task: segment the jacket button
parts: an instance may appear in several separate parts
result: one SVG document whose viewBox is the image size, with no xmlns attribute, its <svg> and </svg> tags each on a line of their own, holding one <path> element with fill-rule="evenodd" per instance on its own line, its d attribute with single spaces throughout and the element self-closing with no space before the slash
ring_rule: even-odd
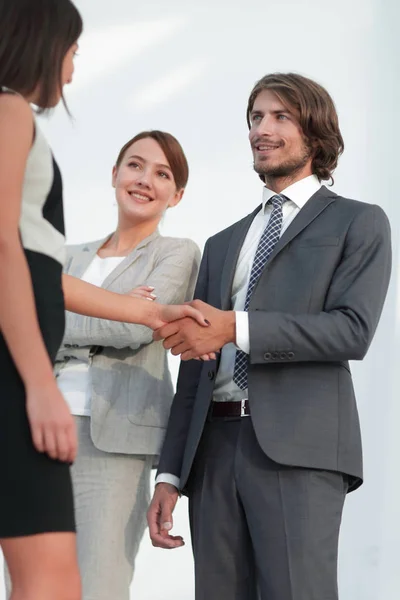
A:
<svg viewBox="0 0 400 600">
<path fill-rule="evenodd" d="M 287 353 L 287 357 L 290 359 L 293 359 L 295 355 L 294 352 L 291 351 Z"/>
<path fill-rule="evenodd" d="M 73 343 L 72 348 L 78 348 L 80 347 L 76 344 L 74 344 Z"/>
<path fill-rule="evenodd" d="M 208 373 L 208 377 L 211 382 L 213 380 L 215 376 L 215 372 L 213 370 L 209 370 Z"/>
<path fill-rule="evenodd" d="M 64 347 L 67 348 L 71 348 L 71 344 L 66 343 L 65 345 L 64 343 Z"/>
<path fill-rule="evenodd" d="M 287 357 L 288 359 L 288 354 L 286 352 L 282 352 L 281 354 L 280 352 L 280 359 L 285 360 Z"/>
<path fill-rule="evenodd" d="M 277 352 L 272 352 L 271 356 L 273 360 L 275 360 L 279 357 L 279 353 Z"/>
<path fill-rule="evenodd" d="M 264 353 L 264 360 L 268 361 L 271 360 L 271 353 L 267 352 L 268 353 Z"/>
</svg>

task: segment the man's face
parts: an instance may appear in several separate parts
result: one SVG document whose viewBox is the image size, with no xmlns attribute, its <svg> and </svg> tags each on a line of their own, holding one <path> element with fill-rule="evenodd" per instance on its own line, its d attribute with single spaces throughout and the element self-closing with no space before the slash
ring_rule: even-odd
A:
<svg viewBox="0 0 400 600">
<path fill-rule="evenodd" d="M 254 159 L 254 169 L 260 175 L 264 176 L 267 184 L 268 179 L 285 178 L 301 178 L 312 174 L 312 149 L 310 144 L 303 134 L 296 115 L 283 105 L 275 93 L 270 90 L 263 90 L 257 95 L 250 116 L 251 127 L 249 137 Z"/>
</svg>

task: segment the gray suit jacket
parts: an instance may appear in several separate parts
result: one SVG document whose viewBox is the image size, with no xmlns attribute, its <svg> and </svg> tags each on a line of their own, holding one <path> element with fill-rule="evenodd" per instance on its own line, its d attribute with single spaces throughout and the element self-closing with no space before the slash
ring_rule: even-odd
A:
<svg viewBox="0 0 400 600">
<path fill-rule="evenodd" d="M 160 342 L 153 342 L 151 330 L 144 326 L 91 318 L 67 312 L 65 336 L 56 360 L 55 371 L 57 376 L 71 356 L 91 361 L 92 394 L 91 407 L 91 433 L 94 444 L 101 450 L 112 452 L 155 455 L 159 454 L 173 396 L 173 388 L 168 367 L 167 354 Z M 112 272 L 105 280 L 102 287 L 123 294 L 140 285 L 154 286 L 158 302 L 170 304 L 181 303 L 192 298 L 200 260 L 200 252 L 196 244 L 188 239 L 163 237 L 157 232 L 141 242 Z M 105 240 L 69 247 L 65 272 L 80 278 Z"/>
<path fill-rule="evenodd" d="M 248 385 L 250 409 L 257 439 L 264 452 L 277 463 L 343 472 L 350 476 L 353 490 L 362 482 L 362 454 L 359 421 L 348 360 L 362 360 L 368 350 L 378 323 L 389 283 L 391 264 L 390 224 L 381 208 L 341 197 L 323 186 L 305 205 L 278 242 L 254 289 L 249 308 L 250 354 Z M 212 398 L 218 361 L 206 364 L 190 361 L 182 363 L 158 473 L 168 472 L 180 477 L 181 488 L 185 488 Z M 230 310 L 232 281 L 240 249 L 258 207 L 253 213 L 207 241 L 194 296 L 220 308 Z"/>
</svg>

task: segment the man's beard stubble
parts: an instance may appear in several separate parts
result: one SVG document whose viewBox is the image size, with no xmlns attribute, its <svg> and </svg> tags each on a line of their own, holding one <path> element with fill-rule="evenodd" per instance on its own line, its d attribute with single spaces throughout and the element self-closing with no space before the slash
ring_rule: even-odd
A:
<svg viewBox="0 0 400 600">
<path fill-rule="evenodd" d="M 259 164 L 253 163 L 253 167 L 256 173 L 262 177 L 277 178 L 284 178 L 293 179 L 296 175 L 299 172 L 303 169 L 312 156 L 312 148 L 311 144 L 308 140 L 304 140 L 303 154 L 299 157 L 295 157 L 279 164 L 271 165 L 265 164 L 261 161 Z"/>
</svg>

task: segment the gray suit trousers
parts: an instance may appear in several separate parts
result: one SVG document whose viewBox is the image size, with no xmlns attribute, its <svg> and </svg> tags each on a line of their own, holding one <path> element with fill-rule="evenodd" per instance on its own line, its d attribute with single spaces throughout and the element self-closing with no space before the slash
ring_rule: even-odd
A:
<svg viewBox="0 0 400 600">
<path fill-rule="evenodd" d="M 337 562 L 339 529 L 344 501 L 347 490 L 347 478 L 340 473 L 280 465 L 268 458 L 258 444 L 250 416 L 237 420 L 216 419 L 207 422 L 188 483 L 190 518 L 195 564 L 196 600 L 323 600 L 337 600 Z"/>
</svg>

